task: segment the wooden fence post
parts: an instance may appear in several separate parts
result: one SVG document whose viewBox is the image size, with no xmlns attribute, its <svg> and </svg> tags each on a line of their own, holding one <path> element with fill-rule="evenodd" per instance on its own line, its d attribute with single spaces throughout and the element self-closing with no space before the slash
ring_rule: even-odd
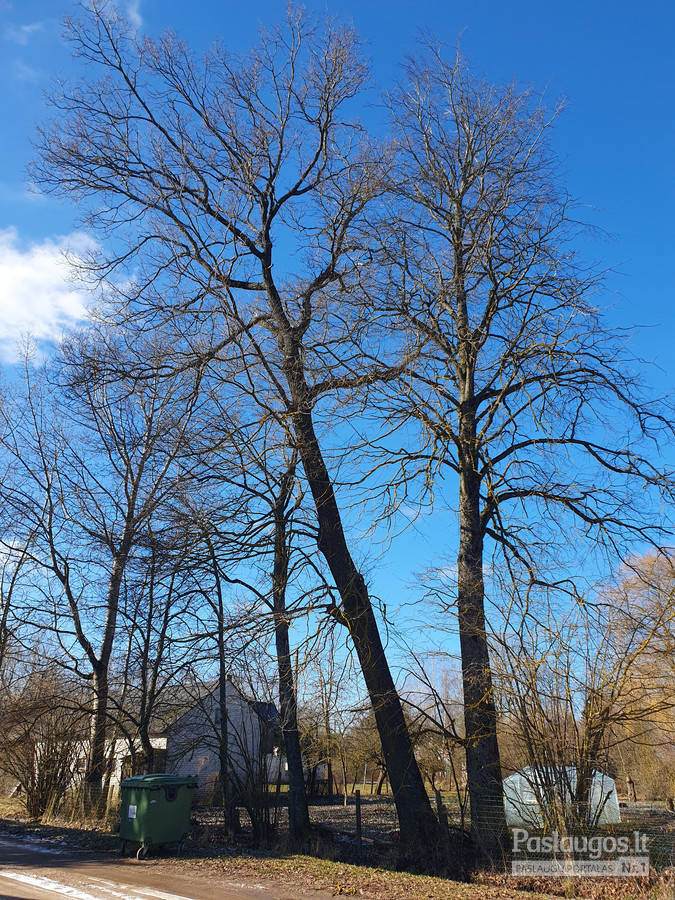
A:
<svg viewBox="0 0 675 900">
<path fill-rule="evenodd" d="M 358 789 L 355 791 L 356 805 L 356 827 L 357 849 L 357 859 L 361 861 L 362 843 L 362 832 L 361 809 L 361 793 Z"/>
</svg>

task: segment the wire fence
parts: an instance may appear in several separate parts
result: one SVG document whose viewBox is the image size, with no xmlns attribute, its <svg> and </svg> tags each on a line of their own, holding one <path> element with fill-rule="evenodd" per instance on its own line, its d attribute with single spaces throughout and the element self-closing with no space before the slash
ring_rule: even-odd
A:
<svg viewBox="0 0 675 900">
<path fill-rule="evenodd" d="M 398 850 L 399 824 L 396 808 L 392 797 L 356 795 L 348 798 L 347 805 L 342 801 L 311 803 L 310 818 L 313 826 L 321 835 L 348 850 L 352 849 L 355 855 L 386 853 Z M 622 808 L 620 823 L 574 830 L 576 834 L 586 838 L 607 839 L 604 846 L 614 851 L 620 837 L 628 841 L 628 855 L 646 853 L 651 870 L 658 872 L 675 867 L 675 814 L 664 806 L 642 803 Z M 442 826 L 447 824 L 450 843 L 459 841 L 462 832 L 469 833 L 471 825 L 469 811 L 461 808 L 455 796 L 437 794 L 435 800 Z M 527 846 L 523 845 L 522 832 L 515 832 L 513 826 L 507 830 L 502 863 L 505 871 L 510 871 L 513 859 L 519 856 L 513 852 L 516 835 L 520 841 L 518 848 L 520 855 L 527 854 Z M 551 837 L 551 829 L 530 826 L 526 829 L 529 837 L 536 839 L 546 836 Z M 281 833 L 287 826 L 287 809 L 281 807 L 278 826 Z M 496 813 L 492 825 L 496 831 L 499 827 L 500 817 Z M 564 842 L 559 841 L 558 850 L 564 856 Z M 582 842 L 578 842 L 577 849 L 584 846 Z M 241 822 L 245 827 L 245 814 Z"/>
</svg>

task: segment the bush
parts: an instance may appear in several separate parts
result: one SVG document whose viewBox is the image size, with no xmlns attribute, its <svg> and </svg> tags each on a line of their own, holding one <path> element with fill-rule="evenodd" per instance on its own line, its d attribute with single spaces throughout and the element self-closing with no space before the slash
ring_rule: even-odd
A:
<svg viewBox="0 0 675 900">
<path fill-rule="evenodd" d="M 4 696 L 0 716 L 0 771 L 21 788 L 21 799 L 30 818 L 39 818 L 58 809 L 74 779 L 77 759 L 82 747 L 83 739 L 81 711 L 65 698 L 66 693 L 59 684 L 44 674 L 31 674 L 19 690 Z"/>
</svg>

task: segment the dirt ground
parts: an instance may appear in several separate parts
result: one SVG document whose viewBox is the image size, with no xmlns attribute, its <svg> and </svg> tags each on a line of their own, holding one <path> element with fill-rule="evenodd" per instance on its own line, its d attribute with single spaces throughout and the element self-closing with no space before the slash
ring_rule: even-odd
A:
<svg viewBox="0 0 675 900">
<path fill-rule="evenodd" d="M 122 859 L 118 855 L 62 846 L 54 847 L 44 841 L 13 838 L 0 836 L 0 897 L 15 900 L 59 900 L 64 896 L 78 900 L 108 900 L 112 897 L 124 900 L 215 900 L 303 900 L 307 892 L 282 878 L 245 877 L 238 873 L 233 875 L 223 868 L 176 865 L 177 861 L 157 858 L 142 861 Z M 312 891 L 313 900 L 330 900 L 331 892 Z"/>
<path fill-rule="evenodd" d="M 160 867 L 162 878 L 171 878 L 171 872 L 196 879 L 215 878 L 233 884 L 254 881 L 284 887 L 287 896 L 354 895 L 371 900 L 422 900 L 428 898 L 451 898 L 458 900 L 534 900 L 541 897 L 582 897 L 591 900 L 675 900 L 675 816 L 662 807 L 640 804 L 623 811 L 622 829 L 637 828 L 650 836 L 650 856 L 658 862 L 658 870 L 648 878 L 518 879 L 503 873 L 478 873 L 466 884 L 397 871 L 396 814 L 391 802 L 365 799 L 362 805 L 364 845 L 359 858 L 355 838 L 355 806 L 319 804 L 310 810 L 314 827 L 311 857 L 283 852 L 285 811 L 278 811 L 277 844 L 266 849 L 252 847 L 249 825 L 243 813 L 241 817 L 242 830 L 237 842 L 225 842 L 222 827 L 222 810 L 194 810 L 184 857 L 177 859 L 170 855 L 153 856 L 145 861 L 128 860 L 127 865 Z M 103 855 L 108 861 L 119 859 L 119 839 L 110 829 L 75 827 L 76 823 L 53 822 L 47 826 L 13 819 L 0 820 L 0 834 L 62 848 L 78 848 Z"/>
</svg>

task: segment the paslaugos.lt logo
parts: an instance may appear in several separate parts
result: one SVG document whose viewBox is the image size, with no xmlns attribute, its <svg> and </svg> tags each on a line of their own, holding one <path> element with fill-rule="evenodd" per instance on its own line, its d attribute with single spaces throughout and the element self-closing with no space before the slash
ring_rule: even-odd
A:
<svg viewBox="0 0 675 900">
<path fill-rule="evenodd" d="M 513 832 L 512 852 L 514 856 L 551 856 L 555 857 L 568 856 L 594 860 L 630 855 L 644 856 L 648 854 L 648 836 L 636 830 L 630 835 L 567 835 L 554 831 L 548 835 L 531 835 L 527 829 L 517 828 Z"/>
</svg>

